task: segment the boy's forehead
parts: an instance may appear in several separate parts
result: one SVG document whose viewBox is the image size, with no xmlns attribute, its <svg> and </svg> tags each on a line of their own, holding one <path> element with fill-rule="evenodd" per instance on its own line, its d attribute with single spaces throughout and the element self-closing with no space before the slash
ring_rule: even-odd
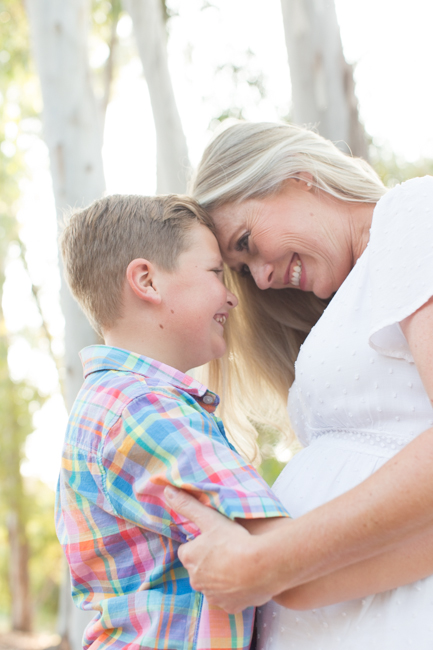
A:
<svg viewBox="0 0 433 650">
<path fill-rule="evenodd" d="M 190 246 L 189 248 L 195 249 L 207 255 L 211 255 L 217 258 L 218 260 L 221 259 L 221 253 L 217 239 L 210 229 L 201 224 L 195 224 L 191 232 Z"/>
</svg>

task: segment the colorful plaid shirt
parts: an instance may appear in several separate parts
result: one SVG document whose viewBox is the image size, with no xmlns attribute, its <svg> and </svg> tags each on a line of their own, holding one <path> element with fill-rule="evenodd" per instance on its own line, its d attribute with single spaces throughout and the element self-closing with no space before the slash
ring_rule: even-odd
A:
<svg viewBox="0 0 433 650">
<path fill-rule="evenodd" d="M 178 545 L 198 535 L 197 527 L 169 509 L 164 499 L 163 488 L 169 484 L 186 489 L 229 518 L 256 518 L 286 516 L 285 510 L 259 475 L 236 452 L 227 439 L 222 422 L 213 413 L 218 403 L 218 397 L 192 378 L 162 363 L 116 348 L 99 345 L 86 348 L 81 352 L 85 381 L 72 409 L 66 434 L 57 493 L 56 512 L 57 532 L 70 566 L 73 599 L 78 607 L 96 612 L 84 635 L 83 648 L 163 648 L 169 650 L 250 648 L 255 609 L 251 608 L 233 616 L 209 605 L 203 595 L 191 589 L 188 574 L 177 557 Z"/>
</svg>

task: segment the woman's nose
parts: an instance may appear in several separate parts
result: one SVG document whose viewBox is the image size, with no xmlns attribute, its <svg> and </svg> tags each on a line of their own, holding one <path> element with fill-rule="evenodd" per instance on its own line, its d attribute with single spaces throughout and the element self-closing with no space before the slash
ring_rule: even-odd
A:
<svg viewBox="0 0 433 650">
<path fill-rule="evenodd" d="M 264 290 L 270 288 L 272 283 L 274 270 L 272 264 L 258 264 L 256 265 L 250 265 L 250 271 L 254 279 L 256 284 L 260 289 Z"/>
</svg>

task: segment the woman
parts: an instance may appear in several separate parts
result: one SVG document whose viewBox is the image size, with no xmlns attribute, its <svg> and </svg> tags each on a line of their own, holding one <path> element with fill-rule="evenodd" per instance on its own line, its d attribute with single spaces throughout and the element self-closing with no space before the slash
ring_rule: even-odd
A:
<svg viewBox="0 0 433 650">
<path fill-rule="evenodd" d="M 288 402 L 292 427 L 305 448 L 291 460 L 273 488 L 294 519 L 263 528 L 264 535 L 249 535 L 242 527 L 207 510 L 185 495 L 168 495 L 174 507 L 200 524 L 203 535 L 183 548 L 180 556 L 190 573 L 193 586 L 207 594 L 210 601 L 231 611 L 275 599 L 258 611 L 258 648 L 309 650 L 342 648 L 403 650 L 412 646 L 422 650 L 433 646 L 433 562 L 433 178 L 415 179 L 387 192 L 371 168 L 363 161 L 350 158 L 315 133 L 288 125 L 238 124 L 221 133 L 204 152 L 191 192 L 214 218 L 223 256 L 231 269 L 240 301 L 240 322 L 232 321 L 230 335 L 234 352 L 226 366 L 242 388 L 231 403 L 254 417 L 261 411 L 260 402 L 286 395 L 296 371 Z M 248 439 L 243 450 L 253 456 L 255 440 Z"/>
</svg>

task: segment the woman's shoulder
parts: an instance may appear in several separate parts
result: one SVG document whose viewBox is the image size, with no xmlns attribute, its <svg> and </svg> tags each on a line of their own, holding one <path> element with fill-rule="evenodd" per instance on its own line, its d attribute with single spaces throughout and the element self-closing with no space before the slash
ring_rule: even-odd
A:
<svg viewBox="0 0 433 650">
<path fill-rule="evenodd" d="M 386 234 L 388 241 L 399 234 L 403 236 L 407 229 L 417 229 L 430 226 L 433 220 L 433 176 L 425 176 L 407 180 L 391 189 L 379 200 L 374 211 L 371 232 L 371 240 L 380 239 Z"/>
<path fill-rule="evenodd" d="M 424 203 L 433 199 L 433 176 L 428 175 L 423 177 L 418 177 L 407 180 L 387 191 L 379 201 L 377 207 L 379 212 L 388 207 L 394 205 L 398 205 L 402 208 L 407 207 L 413 207 L 413 204 Z"/>
<path fill-rule="evenodd" d="M 412 357 L 402 334 L 396 325 L 422 306 L 433 294 L 433 177 L 428 176 L 409 180 L 389 191 L 378 203 L 374 212 L 369 245 L 369 278 L 371 294 L 371 317 L 370 344 L 373 348 L 386 354 L 411 361 Z"/>
</svg>

